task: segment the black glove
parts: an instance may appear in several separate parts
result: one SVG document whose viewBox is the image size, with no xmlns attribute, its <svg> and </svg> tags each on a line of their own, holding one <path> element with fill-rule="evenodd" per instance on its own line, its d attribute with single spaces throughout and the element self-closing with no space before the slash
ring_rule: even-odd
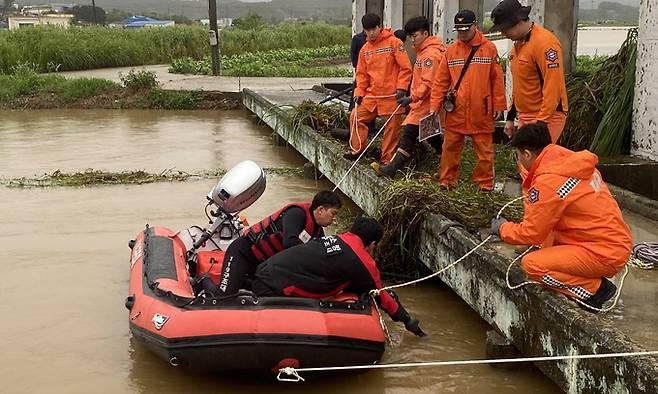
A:
<svg viewBox="0 0 658 394">
<path fill-rule="evenodd" d="M 490 230 L 492 235 L 500 236 L 500 226 L 508 221 L 505 218 L 501 217 L 494 217 L 491 222 L 491 228 Z"/>
<path fill-rule="evenodd" d="M 409 105 L 412 101 L 411 97 L 404 97 L 397 100 L 397 101 L 401 106 L 405 107 L 409 106 Z"/>
<path fill-rule="evenodd" d="M 395 95 L 396 100 L 397 100 L 401 99 L 406 96 L 406 92 L 405 90 L 397 89 Z"/>
<path fill-rule="evenodd" d="M 362 101 L 363 97 L 361 96 L 354 96 L 353 101 L 358 105 L 360 105 Z"/>
<path fill-rule="evenodd" d="M 399 306 L 397 311 L 391 318 L 396 322 L 400 321 L 404 323 L 406 329 L 416 335 L 420 337 L 426 336 L 426 335 L 419 326 L 419 321 L 411 316 L 402 305 L 398 301 Z"/>
<path fill-rule="evenodd" d="M 415 318 L 414 319 L 411 315 L 407 315 L 408 319 L 404 321 L 405 326 L 406 330 L 410 331 L 410 332 L 419 337 L 422 337 L 427 336 L 426 335 L 419 325 L 419 320 Z"/>
</svg>

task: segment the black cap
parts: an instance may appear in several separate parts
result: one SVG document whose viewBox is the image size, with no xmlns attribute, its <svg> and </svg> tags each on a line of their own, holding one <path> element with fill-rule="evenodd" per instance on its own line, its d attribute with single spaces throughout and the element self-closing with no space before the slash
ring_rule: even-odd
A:
<svg viewBox="0 0 658 394">
<path fill-rule="evenodd" d="M 471 26 L 477 22 L 476 17 L 473 11 L 469 10 L 461 10 L 455 15 L 454 20 L 454 30 L 468 30 Z"/>
<path fill-rule="evenodd" d="M 531 6 L 522 6 L 518 0 L 503 0 L 494 8 L 491 14 L 491 19 L 494 24 L 490 31 L 493 32 L 502 30 L 513 26 L 522 20 L 527 19 L 531 9 Z"/>
</svg>

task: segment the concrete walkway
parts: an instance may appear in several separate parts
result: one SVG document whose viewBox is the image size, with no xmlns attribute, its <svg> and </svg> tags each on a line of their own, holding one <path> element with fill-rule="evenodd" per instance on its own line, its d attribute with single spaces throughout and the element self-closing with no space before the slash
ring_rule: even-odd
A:
<svg viewBox="0 0 658 394">
<path fill-rule="evenodd" d="M 123 67 L 64 72 L 56 73 L 67 78 L 101 78 L 120 82 L 120 75 L 127 75 L 132 69 L 154 71 L 163 89 L 176 90 L 201 90 L 239 93 L 245 88 L 261 91 L 277 91 L 288 90 L 292 91 L 310 89 L 315 85 L 320 85 L 324 83 L 352 83 L 352 78 L 295 78 L 273 77 L 232 77 L 222 76 L 218 77 L 199 75 L 172 74 L 168 72 L 168 65 L 151 65 L 145 66 Z"/>
</svg>

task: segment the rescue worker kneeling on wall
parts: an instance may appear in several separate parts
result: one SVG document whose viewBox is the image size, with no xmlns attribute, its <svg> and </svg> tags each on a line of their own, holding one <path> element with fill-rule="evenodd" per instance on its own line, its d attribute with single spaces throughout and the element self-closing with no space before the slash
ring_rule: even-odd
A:
<svg viewBox="0 0 658 394">
<path fill-rule="evenodd" d="M 541 123 L 533 123 L 522 127 L 516 132 L 509 144 L 516 148 L 519 161 L 529 173 L 523 184 L 528 190 L 525 215 L 521 223 L 511 223 L 502 218 L 493 218 L 491 232 L 500 236 L 503 241 L 510 244 L 538 245 L 542 243 L 550 232 L 554 232 L 554 245 L 527 254 L 522 261 L 522 267 L 530 278 L 570 297 L 575 298 L 594 308 L 599 308 L 616 293 L 616 286 L 606 278 L 613 276 L 623 269 L 631 253 L 632 242 L 629 228 L 625 223 L 619 208 L 595 166 L 598 161 L 597 156 L 588 151 L 575 152 L 551 143 L 551 138 L 547 126 Z"/>
<path fill-rule="evenodd" d="M 404 25 L 404 32 L 411 38 L 416 55 L 416 60 L 414 66 L 410 96 L 402 98 L 397 101 L 401 105 L 410 107 L 410 111 L 404 122 L 405 127 L 401 137 L 399 147 L 392 160 L 388 165 L 381 166 L 378 162 L 372 163 L 373 168 L 379 176 L 385 175 L 392 178 L 396 171 L 404 167 L 405 163 L 409 160 L 417 144 L 419 133 L 419 121 L 430 113 L 430 97 L 432 85 L 436 71 L 445 59 L 444 52 L 446 50 L 440 38 L 429 34 L 430 24 L 427 18 L 420 16 L 411 19 Z M 441 154 L 442 136 L 436 136 L 427 140 L 439 156 Z"/>
<path fill-rule="evenodd" d="M 369 218 L 359 218 L 353 224 L 349 232 L 332 236 L 326 236 L 286 250 L 267 260 L 257 268 L 251 289 L 257 296 L 293 296 L 313 298 L 323 298 L 338 294 L 343 290 L 363 295 L 374 289 L 382 288 L 379 271 L 371 255 L 383 235 L 383 228 L 376 220 Z M 419 321 L 411 316 L 400 303 L 393 292 L 381 291 L 378 302 L 394 321 L 402 321 L 406 329 L 418 336 L 426 335 L 419 326 Z"/>
<path fill-rule="evenodd" d="M 215 286 L 209 279 L 201 281 L 203 289 L 217 296 L 231 295 L 237 293 L 244 283 L 246 278 L 252 275 L 260 263 L 284 250 L 324 235 L 323 228 L 332 224 L 338 211 L 342 205 L 340 198 L 335 192 L 327 191 L 320 191 L 314 197 L 311 203 L 296 203 L 288 204 L 278 211 L 247 229 L 242 236 L 233 241 L 226 250 L 219 285 Z"/>
</svg>

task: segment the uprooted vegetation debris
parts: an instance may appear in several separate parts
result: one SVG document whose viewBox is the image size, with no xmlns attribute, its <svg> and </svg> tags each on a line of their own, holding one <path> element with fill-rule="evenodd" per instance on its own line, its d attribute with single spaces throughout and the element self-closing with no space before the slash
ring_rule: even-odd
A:
<svg viewBox="0 0 658 394">
<path fill-rule="evenodd" d="M 289 122 L 294 129 L 298 129 L 302 125 L 308 126 L 317 131 L 322 132 L 329 131 L 335 128 L 345 128 L 349 123 L 349 113 L 345 107 L 340 104 L 320 105 L 310 100 L 306 100 L 294 107 L 290 112 Z"/>
<path fill-rule="evenodd" d="M 111 172 L 99 170 L 88 169 L 81 172 L 65 173 L 58 170 L 35 177 L 25 177 L 10 179 L 3 182 L 6 187 L 13 188 L 46 187 L 78 187 L 100 185 L 135 184 L 144 184 L 158 182 L 180 182 L 195 179 L 210 179 L 220 177 L 226 173 L 226 169 L 220 169 L 190 173 L 175 169 L 167 169 L 158 174 L 141 170 L 133 171 Z M 304 173 L 302 168 L 285 168 L 263 168 L 267 175 L 298 177 Z"/>
</svg>

